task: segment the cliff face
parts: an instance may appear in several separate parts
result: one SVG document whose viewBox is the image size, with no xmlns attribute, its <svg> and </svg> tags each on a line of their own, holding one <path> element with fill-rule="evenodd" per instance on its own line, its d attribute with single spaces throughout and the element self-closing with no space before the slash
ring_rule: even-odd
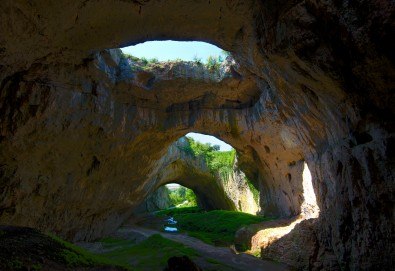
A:
<svg viewBox="0 0 395 271">
<path fill-rule="evenodd" d="M 259 192 L 254 186 L 247 178 L 245 174 L 238 166 L 237 159 L 233 166 L 233 171 L 229 172 L 229 173 L 219 177 L 226 193 L 233 202 L 236 209 L 243 212 L 253 214 L 257 214 L 260 212 L 259 199 Z"/>
<path fill-rule="evenodd" d="M 226 141 L 236 148 L 240 155 L 239 164 L 249 179 L 259 187 L 261 213 L 285 217 L 298 214 L 302 201 L 302 165 L 305 160 L 312 171 L 313 183 L 321 213 L 313 226 L 316 238 L 307 262 L 310 269 L 386 269 L 393 264 L 394 178 L 394 87 L 393 21 L 394 7 L 392 1 L 253 1 L 154 1 L 99 0 L 95 1 L 18 1 L 4 0 L 0 7 L 0 223 L 30 226 L 53 231 L 75 240 L 96 238 L 115 229 L 154 185 L 150 182 L 162 167 L 162 159 L 170 144 L 189 131 L 208 133 Z M 166 76 L 133 72 L 114 51 L 102 51 L 153 39 L 198 40 L 209 41 L 232 53 L 239 66 L 229 70 L 230 77 L 173 76 L 165 70 Z"/>
</svg>

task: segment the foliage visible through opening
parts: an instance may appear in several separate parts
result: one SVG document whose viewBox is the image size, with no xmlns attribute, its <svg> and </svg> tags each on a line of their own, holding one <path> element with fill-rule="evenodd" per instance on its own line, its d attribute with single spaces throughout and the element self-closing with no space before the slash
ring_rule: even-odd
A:
<svg viewBox="0 0 395 271">
<path fill-rule="evenodd" d="M 194 138 L 187 137 L 189 143 L 186 147 L 182 147 L 184 151 L 191 155 L 195 157 L 201 157 L 205 160 L 208 167 L 213 174 L 218 173 L 222 176 L 228 175 L 233 171 L 233 167 L 235 160 L 236 155 L 236 151 L 233 149 L 229 151 L 220 151 L 220 147 L 217 145 L 212 145 L 209 143 L 201 143 L 192 139 Z"/>
<path fill-rule="evenodd" d="M 169 191 L 169 196 L 171 203 L 172 206 L 179 207 L 190 207 L 197 206 L 197 199 L 195 193 L 191 189 L 181 186 L 177 188 Z"/>
<path fill-rule="evenodd" d="M 213 145 L 209 143 L 202 143 L 193 139 L 193 138 L 186 136 L 189 144 L 184 146 L 178 146 L 190 155 L 197 157 L 202 157 L 205 161 L 212 174 L 217 174 L 221 177 L 222 181 L 227 181 L 228 177 L 234 170 L 234 166 L 236 157 L 236 153 L 235 149 L 228 151 L 220 151 L 219 145 Z M 255 202 L 258 203 L 259 201 L 259 191 L 251 181 L 246 177 L 246 181 L 253 195 Z"/>
<path fill-rule="evenodd" d="M 192 62 L 192 64 L 193 63 L 199 66 L 203 66 L 211 72 L 218 72 L 220 68 L 221 65 L 227 57 L 231 57 L 230 53 L 226 51 L 222 51 L 222 55 L 216 56 L 210 56 L 206 59 L 205 64 L 202 59 L 197 56 L 195 56 Z M 144 57 L 140 58 L 134 56 L 130 54 L 124 53 L 122 51 L 122 58 L 127 59 L 137 64 L 142 70 L 148 69 L 154 66 L 154 65 L 158 65 L 161 63 L 167 63 L 165 62 L 161 62 L 156 58 L 150 58 L 148 59 Z M 166 61 L 169 62 L 190 62 L 192 61 L 184 61 L 181 59 L 176 59 L 173 61 Z"/>
</svg>

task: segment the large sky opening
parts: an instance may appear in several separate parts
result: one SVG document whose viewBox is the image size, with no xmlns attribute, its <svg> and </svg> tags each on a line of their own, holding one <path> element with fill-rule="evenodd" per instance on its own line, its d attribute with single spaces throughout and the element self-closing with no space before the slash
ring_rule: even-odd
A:
<svg viewBox="0 0 395 271">
<path fill-rule="evenodd" d="M 203 42 L 191 41 L 176 41 L 168 40 L 166 41 L 151 41 L 142 43 L 132 46 L 121 48 L 124 53 L 130 54 L 136 57 L 140 58 L 144 57 L 148 59 L 156 58 L 160 61 L 164 61 L 180 59 L 186 61 L 193 61 L 196 57 L 202 60 L 204 63 L 209 56 L 218 56 L 223 55 L 223 50 L 214 45 L 207 43 Z"/>
<path fill-rule="evenodd" d="M 127 47 L 121 48 L 124 53 L 132 55 L 136 57 L 150 59 L 155 58 L 160 61 L 164 61 L 180 59 L 184 61 L 192 61 L 198 58 L 204 63 L 209 56 L 224 56 L 224 51 L 220 48 L 214 45 L 205 42 L 191 41 L 176 41 L 169 40 L 165 41 L 150 41 Z M 233 149 L 231 146 L 213 136 L 195 133 L 190 133 L 186 135 L 193 138 L 193 139 L 202 143 L 209 143 L 213 145 L 220 145 L 220 151 L 228 151 Z"/>
</svg>

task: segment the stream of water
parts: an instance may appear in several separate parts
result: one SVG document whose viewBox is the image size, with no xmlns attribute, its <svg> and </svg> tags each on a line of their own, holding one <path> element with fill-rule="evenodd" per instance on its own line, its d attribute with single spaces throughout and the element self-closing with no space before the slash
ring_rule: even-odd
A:
<svg viewBox="0 0 395 271">
<path fill-rule="evenodd" d="M 175 224 L 176 226 L 177 222 L 174 218 L 175 217 L 170 217 L 164 221 L 166 221 L 167 225 L 164 226 L 164 231 L 167 232 L 178 232 L 178 228 L 174 226 Z"/>
</svg>

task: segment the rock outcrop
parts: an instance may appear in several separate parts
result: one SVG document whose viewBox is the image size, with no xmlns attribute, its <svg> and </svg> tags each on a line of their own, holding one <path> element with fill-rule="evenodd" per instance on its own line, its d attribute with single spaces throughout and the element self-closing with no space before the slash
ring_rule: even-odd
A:
<svg viewBox="0 0 395 271">
<path fill-rule="evenodd" d="M 287 217 L 299 214 L 302 201 L 302 165 L 305 160 L 311 169 L 320 215 L 315 224 L 317 253 L 310 255 L 311 269 L 344 270 L 389 270 L 394 264 L 394 120 L 394 4 L 389 0 L 357 1 L 312 0 L 300 1 L 277 0 L 159 1 L 154 0 L 138 1 L 110 0 L 83 1 L 3 0 L 0 5 L 0 163 L 0 223 L 30 226 L 56 232 L 71 240 L 94 239 L 117 228 L 153 186 L 150 182 L 161 167 L 161 160 L 171 143 L 189 131 L 209 133 L 231 144 L 240 153 L 239 163 L 248 178 L 260 189 L 261 214 Z M 217 80 L 195 77 L 154 77 L 129 71 L 118 53 L 104 49 L 120 47 L 154 39 L 199 40 L 211 42 L 231 52 L 239 66 L 231 70 L 231 77 Z"/>
</svg>

